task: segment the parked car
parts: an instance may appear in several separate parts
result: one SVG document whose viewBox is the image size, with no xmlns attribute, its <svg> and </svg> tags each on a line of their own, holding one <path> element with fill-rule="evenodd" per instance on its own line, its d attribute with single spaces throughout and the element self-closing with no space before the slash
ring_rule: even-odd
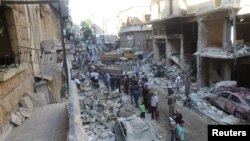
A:
<svg viewBox="0 0 250 141">
<path fill-rule="evenodd" d="M 134 116 L 126 118 L 117 118 L 117 119 L 114 126 L 113 131 L 115 134 L 115 141 L 161 141 L 161 137 L 158 136 L 153 126 L 142 119 L 138 117 Z"/>
<path fill-rule="evenodd" d="M 211 103 L 213 105 L 225 111 L 234 115 L 235 117 L 249 121 L 250 121 L 250 97 L 246 95 L 241 95 L 238 93 L 236 93 L 228 91 L 223 91 L 213 94 L 209 95 L 207 98 Z"/>
</svg>

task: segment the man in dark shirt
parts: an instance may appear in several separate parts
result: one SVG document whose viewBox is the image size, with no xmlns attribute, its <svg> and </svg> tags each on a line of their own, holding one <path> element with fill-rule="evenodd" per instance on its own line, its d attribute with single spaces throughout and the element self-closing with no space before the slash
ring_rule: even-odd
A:
<svg viewBox="0 0 250 141">
<path fill-rule="evenodd" d="M 116 89 L 119 89 L 119 93 L 121 93 L 121 83 L 120 85 L 121 79 L 119 75 L 116 75 L 115 79 L 116 83 Z"/>
<path fill-rule="evenodd" d="M 183 117 L 182 114 L 181 114 L 179 109 L 176 109 L 176 113 L 173 115 L 174 121 L 175 119 L 176 124 L 180 124 L 182 120 Z"/>
</svg>

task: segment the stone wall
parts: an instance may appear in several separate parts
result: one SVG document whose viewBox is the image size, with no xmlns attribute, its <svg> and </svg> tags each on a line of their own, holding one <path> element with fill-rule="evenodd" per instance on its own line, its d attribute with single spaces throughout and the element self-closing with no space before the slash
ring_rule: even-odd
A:
<svg viewBox="0 0 250 141">
<path fill-rule="evenodd" d="M 31 47 L 33 48 L 40 49 L 40 43 L 45 40 L 60 40 L 60 34 L 59 17 L 57 17 L 55 12 L 52 10 L 50 6 L 46 5 L 28 5 L 27 7 L 26 5 L 27 16 L 26 16 L 28 23 L 30 32 L 31 40 Z M 33 64 L 35 74 L 40 72 L 40 68 L 38 64 Z"/>
<path fill-rule="evenodd" d="M 12 49 L 16 52 L 19 46 L 26 47 L 35 48 L 40 49 L 40 42 L 44 40 L 60 40 L 60 32 L 59 21 L 54 12 L 48 5 L 9 5 L 10 8 L 6 8 L 5 13 L 10 40 Z M 0 138 L 5 134 L 4 130 L 9 123 L 10 115 L 11 112 L 15 111 L 18 105 L 20 98 L 24 95 L 26 90 L 30 91 L 34 91 L 34 72 L 39 71 L 39 66 L 36 64 L 32 64 L 29 62 L 21 62 L 21 65 L 17 67 L 24 67 L 25 69 L 9 79 L 4 81 L 0 81 Z M 56 90 L 58 94 L 59 90 Z M 61 79 L 59 77 L 58 81 Z"/>
<path fill-rule="evenodd" d="M 10 113 L 13 111 L 15 111 L 18 105 L 20 98 L 24 95 L 26 90 L 33 91 L 33 87 L 34 79 L 32 73 L 33 75 L 33 70 L 31 65 L 30 64 L 26 64 L 26 69 L 22 72 L 21 72 L 10 79 L 6 81 L 2 82 L 0 82 L 0 135 L 3 131 L 3 128 L 8 124 L 10 117 Z"/>
</svg>

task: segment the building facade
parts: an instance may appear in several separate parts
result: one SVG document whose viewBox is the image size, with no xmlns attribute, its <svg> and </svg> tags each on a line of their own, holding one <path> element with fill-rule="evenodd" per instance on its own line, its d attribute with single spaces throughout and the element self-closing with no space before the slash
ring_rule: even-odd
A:
<svg viewBox="0 0 250 141">
<path fill-rule="evenodd" d="M 248 51 L 248 29 L 245 27 L 249 25 L 248 21 L 249 13 L 249 2 L 243 0 L 239 1 L 223 0 L 203 0 L 199 1 L 189 0 L 152 0 L 151 3 L 153 19 L 151 22 L 153 30 L 153 40 L 154 62 L 158 62 L 162 59 L 166 60 L 166 65 L 177 65 L 183 71 L 192 71 L 192 74 L 198 82 L 199 87 L 208 86 L 220 80 L 236 80 L 240 86 L 250 86 L 246 80 L 248 76 L 247 73 L 249 66 L 247 62 L 249 54 Z"/>
<path fill-rule="evenodd" d="M 143 51 L 146 53 L 148 53 L 152 51 L 152 30 L 151 26 L 145 25 L 148 21 L 149 22 L 151 17 L 149 3 L 147 6 L 147 4 L 144 6 L 134 6 L 120 12 L 119 15 L 120 27 L 119 34 L 120 40 L 119 38 L 120 46 L 121 47 L 129 47 L 134 48 L 135 51 Z"/>
<path fill-rule="evenodd" d="M 0 7 L 0 27 L 1 31 L 0 36 L 0 139 L 7 133 L 11 126 L 10 121 L 10 116 L 12 112 L 15 112 L 19 105 L 19 101 L 27 92 L 34 92 L 37 79 L 38 74 L 41 74 L 43 68 L 49 64 L 47 63 L 43 64 L 43 66 L 33 59 L 43 58 L 44 54 L 41 53 L 43 49 L 41 43 L 45 41 L 51 40 L 56 41 L 55 44 L 60 42 L 61 38 L 60 29 L 60 19 L 57 12 L 53 6 L 48 4 L 14 4 L 7 0 L 2 0 Z M 61 76 L 56 73 L 57 78 L 51 83 L 51 87 L 57 87 L 56 83 L 61 83 Z M 53 89 L 55 93 L 60 93 L 60 91 L 57 88 Z M 56 97 L 54 102 L 59 102 L 58 99 L 61 98 Z M 56 58 L 51 57 L 51 62 Z"/>
</svg>

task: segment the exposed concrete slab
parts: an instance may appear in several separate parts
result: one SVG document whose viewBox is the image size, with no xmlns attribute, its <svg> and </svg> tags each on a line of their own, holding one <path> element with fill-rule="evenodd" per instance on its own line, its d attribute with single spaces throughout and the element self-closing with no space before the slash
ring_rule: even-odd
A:
<svg viewBox="0 0 250 141">
<path fill-rule="evenodd" d="M 25 120 L 23 124 L 21 126 L 13 128 L 13 130 L 7 138 L 6 141 L 66 141 L 67 139 L 67 133 L 68 129 L 67 116 L 66 107 L 65 103 L 59 103 L 57 104 L 52 104 L 40 107 L 35 108 L 33 111 L 32 115 L 29 119 Z"/>
</svg>

